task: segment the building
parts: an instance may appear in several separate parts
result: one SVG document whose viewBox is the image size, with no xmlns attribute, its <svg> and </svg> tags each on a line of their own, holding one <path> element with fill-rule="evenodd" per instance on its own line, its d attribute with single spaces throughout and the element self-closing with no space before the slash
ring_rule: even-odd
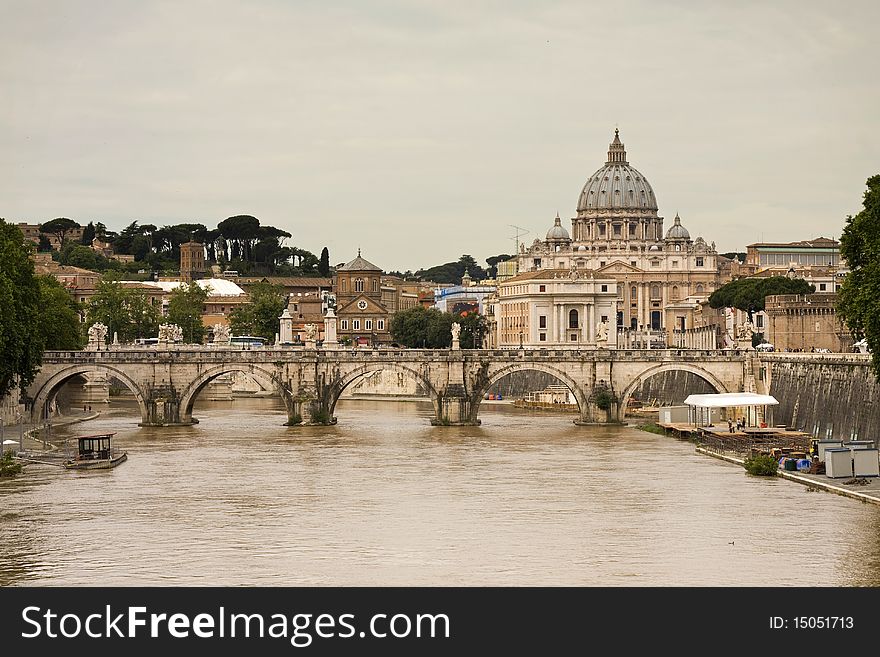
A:
<svg viewBox="0 0 880 657">
<path fill-rule="evenodd" d="M 839 242 L 825 237 L 786 243 L 755 243 L 747 246 L 746 261 L 740 268 L 741 275 L 760 277 L 783 276 L 801 278 L 814 285 L 817 293 L 830 293 L 837 292 L 848 270 L 845 262 L 840 255 Z"/>
<path fill-rule="evenodd" d="M 99 283 L 102 278 L 100 273 L 78 267 L 66 265 L 61 265 L 54 261 L 42 258 L 35 260 L 35 273 L 42 275 L 50 275 L 55 277 L 67 290 L 75 302 L 87 304 L 96 291 Z"/>
<path fill-rule="evenodd" d="M 334 289 L 337 307 L 336 314 L 338 318 L 337 336 L 340 342 L 351 342 L 355 344 L 373 344 L 390 343 L 390 313 L 388 307 L 383 303 L 382 280 L 382 269 L 364 259 L 359 249 L 357 258 L 336 268 L 336 279 Z"/>
<path fill-rule="evenodd" d="M 190 241 L 180 245 L 180 273 L 181 277 L 184 281 L 189 282 L 201 278 L 206 271 L 204 245 L 198 242 Z"/>
<path fill-rule="evenodd" d="M 44 234 L 48 240 L 53 250 L 60 250 L 62 244 L 56 235 L 49 233 L 42 233 L 40 224 L 29 224 L 20 222 L 17 225 L 26 238 L 36 244 L 39 244 L 40 235 Z M 67 232 L 65 236 L 67 241 L 81 242 L 84 230 L 83 226 L 77 226 Z"/>
<path fill-rule="evenodd" d="M 234 282 L 226 279 L 212 278 L 210 279 L 199 279 L 192 282 L 207 290 L 207 296 L 203 310 L 202 321 L 205 326 L 210 327 L 216 324 L 228 325 L 229 314 L 236 308 L 250 302 L 250 298 L 244 290 Z M 146 290 L 150 288 L 161 290 L 162 308 L 162 314 L 167 316 L 167 309 L 172 291 L 181 285 L 184 281 L 172 280 L 160 280 L 155 282 L 151 281 L 145 281 L 136 284 L 138 289 Z"/>
<path fill-rule="evenodd" d="M 671 227 L 665 232 L 654 191 L 645 176 L 629 164 L 624 146 L 616 129 L 614 138 L 609 147 L 606 163 L 588 178 L 579 196 L 576 216 L 571 219 L 571 233 L 564 227 L 558 215 L 544 240 L 535 240 L 531 247 L 521 246 L 517 255 L 519 275 L 542 270 L 588 272 L 597 279 L 611 279 L 616 282 L 617 298 L 611 316 L 612 326 L 630 329 L 649 328 L 654 331 L 693 328 L 696 305 L 706 299 L 719 284 L 717 254 L 714 243 L 708 244 L 701 236 L 693 240 L 677 213 Z"/>
<path fill-rule="evenodd" d="M 496 285 L 470 284 L 470 278 L 466 275 L 461 285 L 438 288 L 434 289 L 434 307 L 443 312 L 448 312 L 454 315 L 476 312 L 486 316 L 486 300 L 496 293 Z"/>
<path fill-rule="evenodd" d="M 333 277 L 297 277 L 275 276 L 263 276 L 261 277 L 240 277 L 236 279 L 237 283 L 246 290 L 256 283 L 267 283 L 279 286 L 286 296 L 303 296 L 316 295 L 320 297 L 324 293 L 330 293 L 333 289 Z"/>
<path fill-rule="evenodd" d="M 617 333 L 613 323 L 617 300 L 617 284 L 613 278 L 595 278 L 593 272 L 564 269 L 540 269 L 536 271 L 522 273 L 499 284 L 497 302 L 493 303 L 491 323 L 496 325 L 496 338 L 490 341 L 491 346 L 506 347 L 520 347 L 574 346 L 579 347 L 616 346 Z M 599 324 L 604 324 L 606 339 L 602 340 Z"/>
<path fill-rule="evenodd" d="M 765 339 L 773 345 L 777 351 L 810 351 L 814 349 L 826 349 L 832 352 L 845 353 L 853 351 L 854 341 L 850 332 L 836 313 L 837 293 L 816 293 L 805 295 L 774 295 L 766 297 L 765 302 L 766 327 Z"/>
</svg>

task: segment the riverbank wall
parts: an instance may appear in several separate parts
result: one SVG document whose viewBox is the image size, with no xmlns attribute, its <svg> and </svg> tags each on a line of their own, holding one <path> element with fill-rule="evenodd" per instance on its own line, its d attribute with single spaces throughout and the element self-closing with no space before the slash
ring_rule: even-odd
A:
<svg viewBox="0 0 880 657">
<path fill-rule="evenodd" d="M 769 358 L 761 356 L 762 375 L 770 393 L 779 401 L 779 405 L 773 408 L 773 424 L 783 424 L 822 439 L 861 440 L 873 440 L 876 446 L 880 437 L 880 386 L 872 370 L 868 356 L 853 354 L 775 354 Z"/>
</svg>

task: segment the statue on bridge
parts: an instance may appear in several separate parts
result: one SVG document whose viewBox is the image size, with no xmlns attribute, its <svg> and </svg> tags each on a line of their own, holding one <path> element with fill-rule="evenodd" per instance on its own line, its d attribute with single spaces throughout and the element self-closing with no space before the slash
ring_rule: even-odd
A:
<svg viewBox="0 0 880 657">
<path fill-rule="evenodd" d="M 228 325 L 221 324 L 217 324 L 213 325 L 213 343 L 218 344 L 228 344 L 230 341 L 230 329 Z"/>
<path fill-rule="evenodd" d="M 738 334 L 737 336 L 739 340 L 752 340 L 753 327 L 752 323 L 748 320 L 747 320 L 738 327 Z"/>
<path fill-rule="evenodd" d="M 175 324 L 161 324 L 159 327 L 159 333 L 158 338 L 160 343 L 177 342 L 181 342 L 183 338 L 183 333 L 181 328 Z"/>
<path fill-rule="evenodd" d="M 452 342 L 451 349 L 456 350 L 460 349 L 460 340 L 461 326 L 459 322 L 454 322 L 451 326 Z"/>
<path fill-rule="evenodd" d="M 94 323 L 88 330 L 89 341 L 87 346 L 91 349 L 100 350 L 105 346 L 105 341 L 108 331 L 108 327 L 101 323 Z"/>
</svg>

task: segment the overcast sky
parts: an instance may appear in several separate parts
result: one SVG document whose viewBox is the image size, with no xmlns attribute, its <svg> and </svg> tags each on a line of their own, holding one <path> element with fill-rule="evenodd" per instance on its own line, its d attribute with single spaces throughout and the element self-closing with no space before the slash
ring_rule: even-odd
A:
<svg viewBox="0 0 880 657">
<path fill-rule="evenodd" d="M 10 221 L 42 222 L 58 216 L 103 222 L 117 231 L 133 220 L 152 223 L 202 222 L 211 227 L 230 215 L 248 214 L 293 233 L 293 243 L 316 253 L 328 245 L 332 263 L 347 261 L 358 252 L 386 270 L 426 267 L 470 254 L 479 260 L 514 249 L 515 224 L 543 238 L 558 211 L 568 228 L 585 179 L 603 164 L 616 125 L 632 164 L 647 176 L 669 228 L 677 211 L 692 235 L 716 242 L 720 251 L 743 250 L 747 243 L 838 236 L 846 216 L 860 210 L 866 177 L 880 172 L 880 92 L 876 38 L 880 7 L 877 1 L 820 2 L 498 1 L 380 1 L 84 1 L 0 0 L 0 215 Z"/>
</svg>

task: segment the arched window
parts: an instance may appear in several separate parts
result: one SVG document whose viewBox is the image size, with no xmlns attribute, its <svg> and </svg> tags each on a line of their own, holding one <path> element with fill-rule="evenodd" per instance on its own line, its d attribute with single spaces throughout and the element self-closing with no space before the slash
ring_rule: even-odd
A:
<svg viewBox="0 0 880 657">
<path fill-rule="evenodd" d="M 704 292 L 704 287 L 702 284 L 698 284 L 696 287 L 696 293 L 699 294 L 703 294 Z"/>
<path fill-rule="evenodd" d="M 354 284 L 354 291 L 357 292 L 363 292 L 364 290 L 364 280 L 361 278 L 356 278 Z"/>
<path fill-rule="evenodd" d="M 679 290 L 678 286 L 673 286 L 672 288 L 671 297 L 673 300 L 677 300 L 679 297 Z"/>
<path fill-rule="evenodd" d="M 377 279 L 372 279 L 372 281 L 371 288 L 373 292 L 375 292 L 379 291 L 379 280 Z"/>
<path fill-rule="evenodd" d="M 579 326 L 579 318 L 577 309 L 572 309 L 569 313 L 569 329 L 577 329 Z"/>
<path fill-rule="evenodd" d="M 637 299 L 637 294 L 638 294 L 636 286 L 632 286 L 631 289 L 631 299 L 633 300 Z"/>
<path fill-rule="evenodd" d="M 660 299 L 661 297 L 660 290 L 660 286 L 658 285 L 652 285 L 651 288 L 651 298 L 654 299 Z"/>
<path fill-rule="evenodd" d="M 341 281 L 341 291 L 346 292 L 347 292 L 348 284 L 348 280 L 344 278 Z"/>
</svg>

